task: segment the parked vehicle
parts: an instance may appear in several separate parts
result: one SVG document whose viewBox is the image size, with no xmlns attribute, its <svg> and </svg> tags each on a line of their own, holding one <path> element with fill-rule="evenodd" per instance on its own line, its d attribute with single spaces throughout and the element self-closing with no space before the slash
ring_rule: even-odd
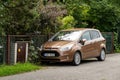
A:
<svg viewBox="0 0 120 80">
<path fill-rule="evenodd" d="M 99 30 L 95 29 L 81 28 L 77 28 L 75 29 L 63 30 L 57 33 L 44 44 L 41 47 L 41 51 L 40 55 L 41 57 L 41 61 L 42 63 L 47 62 L 45 63 L 50 62 L 71 62 L 75 65 L 79 65 L 81 62 L 81 60 L 89 58 L 94 58 L 94 57 L 98 59 L 100 61 L 104 61 L 106 56 L 106 41 L 101 34 Z"/>
</svg>

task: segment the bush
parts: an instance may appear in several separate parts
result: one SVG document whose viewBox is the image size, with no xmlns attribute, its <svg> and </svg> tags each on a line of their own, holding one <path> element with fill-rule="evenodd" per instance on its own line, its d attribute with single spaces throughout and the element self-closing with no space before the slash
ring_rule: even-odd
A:
<svg viewBox="0 0 120 80">
<path fill-rule="evenodd" d="M 74 27 L 76 22 L 73 16 L 70 15 L 65 17 L 60 21 L 62 24 L 60 27 L 60 29 L 66 29 L 73 28 Z"/>
<path fill-rule="evenodd" d="M 35 47 L 32 42 L 30 46 L 29 45 L 29 50 L 28 61 L 35 64 L 39 64 L 40 61 L 38 60 L 40 60 L 39 57 L 38 53 L 38 49 L 36 48 Z"/>
<path fill-rule="evenodd" d="M 120 44 L 118 44 L 118 33 L 114 32 L 114 44 L 115 52 L 120 52 Z"/>
</svg>

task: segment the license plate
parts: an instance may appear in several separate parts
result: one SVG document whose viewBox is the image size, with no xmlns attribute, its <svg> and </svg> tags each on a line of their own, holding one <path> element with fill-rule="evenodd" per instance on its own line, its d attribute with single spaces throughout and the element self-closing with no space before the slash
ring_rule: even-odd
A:
<svg viewBox="0 0 120 80">
<path fill-rule="evenodd" d="M 44 56 L 49 57 L 54 57 L 56 55 L 53 53 L 45 53 Z"/>
</svg>

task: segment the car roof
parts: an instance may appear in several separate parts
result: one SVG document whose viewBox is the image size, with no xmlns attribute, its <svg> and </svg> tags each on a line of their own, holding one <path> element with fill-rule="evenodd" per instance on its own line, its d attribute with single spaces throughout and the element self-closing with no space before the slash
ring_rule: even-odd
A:
<svg viewBox="0 0 120 80">
<path fill-rule="evenodd" d="M 74 28 L 70 29 L 62 30 L 63 31 L 77 31 L 82 30 L 80 31 L 92 30 L 96 30 L 98 29 L 88 28 Z"/>
</svg>

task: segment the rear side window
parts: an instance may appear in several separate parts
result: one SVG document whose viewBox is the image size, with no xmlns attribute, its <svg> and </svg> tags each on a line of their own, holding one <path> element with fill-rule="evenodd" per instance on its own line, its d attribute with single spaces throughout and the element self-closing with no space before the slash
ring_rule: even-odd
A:
<svg viewBox="0 0 120 80">
<path fill-rule="evenodd" d="M 88 31 L 84 33 L 83 33 L 81 38 L 83 39 L 90 40 L 91 40 L 91 39 L 89 31 Z"/>
<path fill-rule="evenodd" d="M 91 30 L 93 31 L 90 31 L 92 39 L 95 39 L 100 37 L 100 35 L 98 31 L 97 31 Z"/>
</svg>

